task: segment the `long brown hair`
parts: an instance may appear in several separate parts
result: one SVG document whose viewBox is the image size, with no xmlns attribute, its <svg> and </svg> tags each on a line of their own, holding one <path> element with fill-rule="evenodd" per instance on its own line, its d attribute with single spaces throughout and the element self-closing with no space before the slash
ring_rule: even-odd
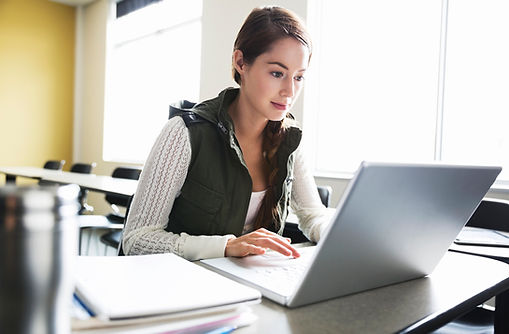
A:
<svg viewBox="0 0 509 334">
<path fill-rule="evenodd" d="M 289 37 L 293 37 L 309 49 L 309 59 L 312 53 L 312 46 L 310 37 L 304 25 L 298 16 L 286 9 L 274 6 L 255 8 L 245 20 L 238 34 L 234 44 L 234 50 L 242 50 L 244 63 L 252 64 L 259 55 L 269 51 L 273 44 L 278 40 Z M 277 209 L 276 187 L 275 183 L 278 172 L 277 151 L 286 134 L 285 119 L 278 121 L 269 121 L 264 130 L 263 154 L 270 168 L 269 185 L 254 224 L 255 229 L 263 227 L 275 231 L 279 229 L 278 223 L 280 219 Z M 234 80 L 241 86 L 241 79 L 240 75 L 232 64 L 232 72 Z"/>
</svg>

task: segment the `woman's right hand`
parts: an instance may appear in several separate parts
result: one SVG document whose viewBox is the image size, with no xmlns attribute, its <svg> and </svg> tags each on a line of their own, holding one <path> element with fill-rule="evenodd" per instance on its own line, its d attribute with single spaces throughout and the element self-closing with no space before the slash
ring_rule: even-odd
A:
<svg viewBox="0 0 509 334">
<path fill-rule="evenodd" d="M 264 254 L 268 248 L 269 249 L 280 253 L 286 256 L 292 256 L 296 258 L 300 256 L 296 249 L 291 246 L 290 240 L 263 228 L 257 230 L 239 237 L 228 240 L 225 250 L 225 256 L 242 257 L 249 255 L 255 255 Z"/>
</svg>

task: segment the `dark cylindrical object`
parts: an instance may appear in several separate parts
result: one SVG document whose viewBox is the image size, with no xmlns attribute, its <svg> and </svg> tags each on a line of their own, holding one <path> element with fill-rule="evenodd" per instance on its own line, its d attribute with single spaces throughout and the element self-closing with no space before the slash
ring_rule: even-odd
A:
<svg viewBox="0 0 509 334">
<path fill-rule="evenodd" d="M 75 185 L 39 187 L 34 186 L 22 187 L 8 186 L 0 187 L 0 333 L 42 334 L 47 333 L 70 333 L 70 308 L 73 290 L 72 267 L 77 251 L 77 235 L 76 214 L 79 208 L 77 200 L 79 187 Z"/>
</svg>

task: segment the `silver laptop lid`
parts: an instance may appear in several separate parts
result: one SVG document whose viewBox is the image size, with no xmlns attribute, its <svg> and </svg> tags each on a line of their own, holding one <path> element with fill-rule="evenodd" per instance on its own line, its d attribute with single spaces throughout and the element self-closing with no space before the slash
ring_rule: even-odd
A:
<svg viewBox="0 0 509 334">
<path fill-rule="evenodd" d="M 431 273 L 487 192 L 501 171 L 501 167 L 490 167 L 437 164 L 404 164 L 363 162 L 346 190 L 330 225 L 322 236 L 315 253 L 315 258 L 304 276 L 298 289 L 289 302 L 288 306 L 298 306 L 424 276 Z"/>
</svg>

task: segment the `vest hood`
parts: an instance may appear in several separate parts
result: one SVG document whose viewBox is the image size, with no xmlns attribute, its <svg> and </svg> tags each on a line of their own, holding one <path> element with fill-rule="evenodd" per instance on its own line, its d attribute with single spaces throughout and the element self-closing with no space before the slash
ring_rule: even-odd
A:
<svg viewBox="0 0 509 334">
<path fill-rule="evenodd" d="M 170 119 L 173 115 L 192 112 L 204 119 L 218 126 L 224 133 L 233 132 L 233 122 L 227 111 L 228 107 L 237 96 L 239 92 L 239 88 L 228 88 L 219 93 L 219 94 L 216 98 L 210 99 L 197 104 L 186 100 L 182 100 L 176 103 L 170 104 Z"/>
<path fill-rule="evenodd" d="M 238 95 L 241 89 L 229 87 L 219 93 L 217 97 L 197 104 L 186 100 L 182 100 L 176 103 L 170 104 L 170 119 L 173 115 L 192 112 L 198 115 L 202 118 L 214 124 L 225 134 L 234 134 L 234 128 L 233 121 L 228 113 L 228 108 Z M 287 113 L 285 122 L 288 127 L 299 128 L 292 113 Z"/>
</svg>

